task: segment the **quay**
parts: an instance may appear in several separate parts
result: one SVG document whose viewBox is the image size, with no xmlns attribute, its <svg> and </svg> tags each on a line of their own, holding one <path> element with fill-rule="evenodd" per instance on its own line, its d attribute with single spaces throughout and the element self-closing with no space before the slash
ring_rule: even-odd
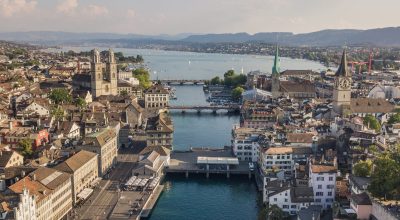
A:
<svg viewBox="0 0 400 220">
<path fill-rule="evenodd" d="M 182 80 L 177 79 L 165 80 L 167 79 L 164 79 L 160 80 L 153 80 L 153 82 L 161 82 L 162 84 L 173 85 L 204 85 L 207 80 L 192 80 L 180 79 Z"/>
<path fill-rule="evenodd" d="M 193 110 L 199 112 L 197 113 L 201 113 L 201 111 L 211 111 L 214 113 L 215 113 L 220 110 L 224 110 L 228 112 L 228 113 L 232 113 L 239 112 L 240 110 L 240 105 L 219 105 L 213 106 L 209 105 L 199 106 L 200 105 L 194 106 L 187 106 L 183 105 L 181 106 L 169 106 L 168 109 L 171 110 L 181 110 L 182 113 L 185 113 L 186 111 Z"/>
<path fill-rule="evenodd" d="M 184 174 L 188 179 L 190 174 L 204 174 L 208 179 L 210 176 L 210 174 L 219 174 L 226 175 L 227 178 L 230 178 L 230 175 L 247 175 L 251 179 L 253 171 L 250 170 L 248 162 L 243 162 L 234 157 L 230 148 L 219 149 L 201 148 L 193 148 L 189 151 L 174 151 L 171 153 L 171 157 L 169 166 L 165 168 L 165 173 L 180 173 Z"/>
</svg>

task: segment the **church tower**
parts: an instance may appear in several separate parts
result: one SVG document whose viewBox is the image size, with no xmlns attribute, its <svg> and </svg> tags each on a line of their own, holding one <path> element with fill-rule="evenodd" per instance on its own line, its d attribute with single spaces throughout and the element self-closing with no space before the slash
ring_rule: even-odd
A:
<svg viewBox="0 0 400 220">
<path fill-rule="evenodd" d="M 112 95 L 116 95 L 118 94 L 117 87 L 117 65 L 115 59 L 114 53 L 111 48 L 110 50 L 109 48 L 108 59 L 106 65 L 106 74 L 107 79 L 110 83 L 110 94 Z"/>
<path fill-rule="evenodd" d="M 348 69 L 347 60 L 346 50 L 343 50 L 343 54 L 342 56 L 340 65 L 336 73 L 335 82 L 334 81 L 333 100 L 333 109 L 336 113 L 341 114 L 343 114 L 344 110 L 348 109 L 350 108 L 351 98 L 351 87 L 352 81 L 351 74 Z"/>
<path fill-rule="evenodd" d="M 271 91 L 273 98 L 278 98 L 280 95 L 280 79 L 279 81 L 280 74 L 280 70 L 279 51 L 278 46 L 277 44 L 276 49 L 274 61 L 274 64 L 272 68 L 272 73 L 271 78 L 272 76 L 271 85 Z"/>
<path fill-rule="evenodd" d="M 97 49 L 93 49 L 92 52 L 91 72 L 91 89 L 92 95 L 93 97 L 97 97 L 102 95 L 102 83 L 103 79 L 102 68 L 102 64 L 100 58 L 100 54 L 98 50 Z"/>
</svg>

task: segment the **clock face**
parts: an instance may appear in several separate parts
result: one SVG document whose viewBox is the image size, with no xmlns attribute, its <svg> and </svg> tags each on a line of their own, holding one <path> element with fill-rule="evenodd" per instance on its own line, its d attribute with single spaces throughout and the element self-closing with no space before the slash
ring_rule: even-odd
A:
<svg viewBox="0 0 400 220">
<path fill-rule="evenodd" d="M 347 89 L 351 87 L 351 83 L 350 80 L 345 78 L 346 79 L 341 79 L 339 82 L 340 87 L 345 88 L 343 89 Z"/>
</svg>

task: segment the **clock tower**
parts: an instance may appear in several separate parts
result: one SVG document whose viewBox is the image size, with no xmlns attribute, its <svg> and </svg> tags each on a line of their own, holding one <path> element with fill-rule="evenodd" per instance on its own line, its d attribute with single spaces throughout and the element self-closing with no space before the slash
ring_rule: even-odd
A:
<svg viewBox="0 0 400 220">
<path fill-rule="evenodd" d="M 336 73 L 335 82 L 334 81 L 333 100 L 333 109 L 336 113 L 341 114 L 343 114 L 343 111 L 350 108 L 351 98 L 351 87 L 352 81 L 351 74 L 348 69 L 346 51 L 345 49 L 342 56 L 340 65 Z"/>
</svg>

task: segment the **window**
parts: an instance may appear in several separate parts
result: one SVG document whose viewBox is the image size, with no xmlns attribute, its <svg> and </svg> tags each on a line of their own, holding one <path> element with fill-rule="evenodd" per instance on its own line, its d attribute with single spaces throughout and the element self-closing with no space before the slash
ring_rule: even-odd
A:
<svg viewBox="0 0 400 220">
<path fill-rule="evenodd" d="M 322 189 L 322 185 L 318 185 L 318 189 Z"/>
<path fill-rule="evenodd" d="M 274 198 L 275 203 L 277 200 L 277 198 Z"/>
<path fill-rule="evenodd" d="M 320 203 L 321 201 L 321 199 L 315 199 L 315 202 Z"/>
<path fill-rule="evenodd" d="M 332 196 L 332 192 L 328 192 L 328 196 Z"/>
<path fill-rule="evenodd" d="M 333 177 L 329 177 L 329 181 L 333 181 Z"/>
<path fill-rule="evenodd" d="M 288 209 L 289 207 L 289 205 L 283 205 L 283 209 Z"/>
<path fill-rule="evenodd" d="M 293 209 L 296 209 L 298 207 L 295 205 L 291 205 L 292 210 Z"/>
<path fill-rule="evenodd" d="M 317 177 L 317 181 L 324 181 L 324 177 Z"/>
<path fill-rule="evenodd" d="M 316 196 L 323 196 L 323 192 L 316 192 Z"/>
<path fill-rule="evenodd" d="M 327 189 L 333 189 L 334 187 L 334 185 L 327 185 Z"/>
<path fill-rule="evenodd" d="M 288 202 L 288 199 L 285 199 L 285 202 Z"/>
</svg>

